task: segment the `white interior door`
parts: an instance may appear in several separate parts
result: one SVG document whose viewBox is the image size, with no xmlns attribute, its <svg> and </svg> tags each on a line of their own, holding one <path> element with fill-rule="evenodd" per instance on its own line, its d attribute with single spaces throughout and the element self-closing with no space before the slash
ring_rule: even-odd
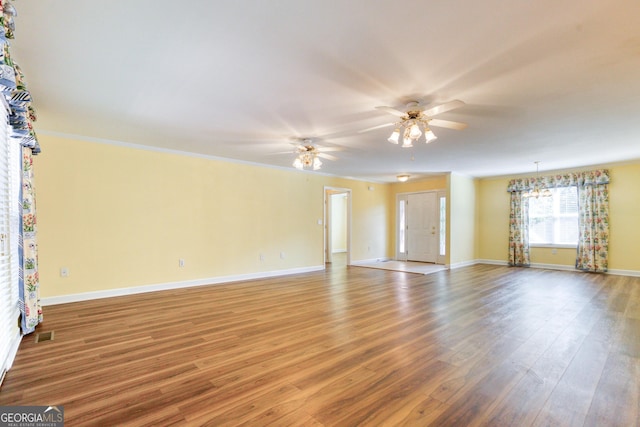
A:
<svg viewBox="0 0 640 427">
<path fill-rule="evenodd" d="M 425 193 L 409 194 L 406 208 L 407 218 L 407 232 L 406 236 L 407 252 L 407 260 L 412 261 L 431 262 L 435 263 L 437 260 L 439 245 L 438 225 L 437 194 L 434 192 Z"/>
</svg>

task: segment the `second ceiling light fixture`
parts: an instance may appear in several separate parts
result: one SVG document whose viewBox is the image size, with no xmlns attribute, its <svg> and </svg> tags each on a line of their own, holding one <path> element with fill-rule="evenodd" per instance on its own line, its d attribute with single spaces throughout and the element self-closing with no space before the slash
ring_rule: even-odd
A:
<svg viewBox="0 0 640 427">
<path fill-rule="evenodd" d="M 464 123 L 457 122 L 446 120 L 434 119 L 433 116 L 464 106 L 465 102 L 458 100 L 454 100 L 439 105 L 424 107 L 420 102 L 416 101 L 409 102 L 403 111 L 387 106 L 380 106 L 375 108 L 399 117 L 401 121 L 394 123 L 388 123 L 360 131 L 364 132 L 388 126 L 395 126 L 394 130 L 388 139 L 388 141 L 396 145 L 400 143 L 400 138 L 402 135 L 402 148 L 412 147 L 414 142 L 418 141 L 423 134 L 425 142 L 428 143 L 438 138 L 430 128 L 430 126 L 442 127 L 452 129 L 461 130 L 468 126 Z"/>
</svg>

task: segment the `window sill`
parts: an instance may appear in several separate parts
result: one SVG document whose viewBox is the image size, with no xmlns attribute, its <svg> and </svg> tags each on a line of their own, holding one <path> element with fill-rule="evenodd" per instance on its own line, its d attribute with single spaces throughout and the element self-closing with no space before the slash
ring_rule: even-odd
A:
<svg viewBox="0 0 640 427">
<path fill-rule="evenodd" d="M 552 248 L 571 249 L 576 249 L 578 245 L 564 244 L 530 244 L 531 249 L 532 248 Z"/>
</svg>

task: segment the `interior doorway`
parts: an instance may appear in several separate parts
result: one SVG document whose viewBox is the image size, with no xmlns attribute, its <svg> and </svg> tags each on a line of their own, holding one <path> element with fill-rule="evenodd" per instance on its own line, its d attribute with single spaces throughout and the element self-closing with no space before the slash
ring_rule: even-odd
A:
<svg viewBox="0 0 640 427">
<path fill-rule="evenodd" d="M 324 221 L 325 225 L 324 230 L 324 247 L 325 263 L 332 264 L 332 266 L 345 265 L 350 265 L 351 241 L 351 190 L 342 188 L 325 187 L 324 197 L 325 207 Z"/>
</svg>

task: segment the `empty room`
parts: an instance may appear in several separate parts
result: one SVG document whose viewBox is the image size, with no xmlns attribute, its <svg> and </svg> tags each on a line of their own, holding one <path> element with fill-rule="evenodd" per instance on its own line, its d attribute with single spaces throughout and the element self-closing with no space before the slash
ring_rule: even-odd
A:
<svg viewBox="0 0 640 427">
<path fill-rule="evenodd" d="M 640 3 L 631 0 L 543 2 L 395 1 L 143 1 L 111 2 L 2 0 L 0 83 L 3 116 L 0 143 L 0 426 L 26 422 L 73 426 L 639 426 L 640 407 L 640 78 Z"/>
</svg>

